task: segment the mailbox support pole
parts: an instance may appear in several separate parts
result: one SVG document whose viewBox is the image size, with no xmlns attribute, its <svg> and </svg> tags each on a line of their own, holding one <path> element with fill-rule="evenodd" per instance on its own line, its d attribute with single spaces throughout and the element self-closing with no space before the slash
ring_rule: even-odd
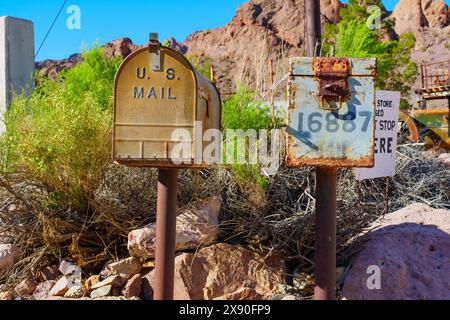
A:
<svg viewBox="0 0 450 320">
<path fill-rule="evenodd" d="M 315 247 L 315 279 L 314 300 L 336 300 L 336 205 L 336 186 L 337 168 L 317 168 L 316 175 L 316 212 Z"/>
<path fill-rule="evenodd" d="M 336 292 L 335 288 L 336 284 L 336 194 L 337 168 L 332 168 L 318 167 L 316 171 L 316 209 L 315 244 L 315 279 L 314 300 L 336 300 Z M 305 13 L 307 33 L 308 55 L 312 57 L 321 55 L 321 24 L 320 1 L 314 0 L 305 0 Z"/>
<path fill-rule="evenodd" d="M 157 212 L 156 223 L 156 241 L 155 264 L 155 283 L 154 300 L 173 300 L 174 294 L 174 280 L 176 233 L 177 199 L 177 189 L 178 169 L 158 169 L 158 176 Z"/>
</svg>

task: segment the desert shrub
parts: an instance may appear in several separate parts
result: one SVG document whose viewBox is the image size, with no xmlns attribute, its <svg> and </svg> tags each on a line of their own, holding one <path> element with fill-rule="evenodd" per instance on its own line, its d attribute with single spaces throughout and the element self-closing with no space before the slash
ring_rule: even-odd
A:
<svg viewBox="0 0 450 320">
<path fill-rule="evenodd" d="M 342 20 L 337 24 L 327 24 L 324 33 L 324 51 L 327 56 L 331 53 L 331 47 L 335 45 L 335 56 L 340 57 L 365 58 L 366 57 L 377 58 L 377 74 L 376 85 L 378 89 L 400 91 L 405 96 L 409 95 L 412 86 L 417 76 L 418 71 L 416 63 L 411 60 L 411 51 L 415 45 L 415 36 L 411 33 L 407 33 L 401 34 L 397 40 L 391 38 L 391 34 L 393 33 L 394 21 L 388 19 L 384 19 L 378 29 L 372 29 L 368 27 L 367 21 L 370 21 L 370 13 L 367 12 L 366 7 L 370 5 L 376 5 L 382 8 L 381 14 L 381 18 L 386 18 L 387 14 L 380 0 L 366 0 L 362 1 L 350 0 L 346 8 L 341 9 L 341 16 Z M 409 106 L 408 101 L 402 98 L 402 105 L 404 109 Z"/>
<path fill-rule="evenodd" d="M 95 45 L 91 50 L 83 52 L 84 63 L 62 73 L 56 81 L 45 80 L 35 89 L 30 98 L 19 96 L 14 99 L 5 117 L 7 132 L 1 139 L 3 170 L 9 172 L 21 172 L 27 175 L 30 179 L 42 182 L 52 192 L 55 199 L 77 210 L 86 210 L 89 206 L 89 200 L 100 183 L 105 167 L 110 161 L 111 118 L 113 85 L 114 77 L 121 59 L 108 60 L 103 55 L 103 50 Z"/>
<path fill-rule="evenodd" d="M 206 57 L 201 57 L 194 55 L 188 55 L 187 58 L 197 71 L 198 71 L 204 76 L 208 79 L 211 79 L 211 69 L 212 63 L 210 58 Z"/>
<path fill-rule="evenodd" d="M 269 111 L 269 107 L 256 99 L 256 94 L 243 86 L 238 88 L 237 93 L 224 100 L 222 106 L 222 128 L 225 133 L 227 129 L 236 129 L 246 130 L 253 129 L 257 131 L 264 129 L 269 130 L 278 127 L 280 123 L 279 119 L 273 119 Z M 267 178 L 261 174 L 257 165 L 237 164 L 232 166 L 232 170 L 238 178 L 243 180 L 250 179 L 259 186 L 263 188 L 267 187 Z"/>
</svg>

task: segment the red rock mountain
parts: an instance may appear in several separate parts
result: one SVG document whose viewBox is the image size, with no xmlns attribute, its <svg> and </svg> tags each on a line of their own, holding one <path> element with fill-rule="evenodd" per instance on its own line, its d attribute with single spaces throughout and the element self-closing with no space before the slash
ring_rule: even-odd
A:
<svg viewBox="0 0 450 320">
<path fill-rule="evenodd" d="M 304 11 L 304 0 L 252 0 L 240 6 L 232 20 L 225 27 L 196 32 L 187 37 L 184 43 L 177 43 L 174 38 L 169 40 L 170 46 L 188 54 L 211 59 L 216 71 L 216 79 L 222 91 L 233 91 L 233 84 L 240 80 L 239 76 L 245 75 L 250 77 L 259 87 L 268 87 L 264 82 L 267 78 L 263 71 L 267 69 L 267 57 L 276 58 L 302 54 L 305 50 L 304 36 L 305 32 Z M 417 40 L 417 45 L 412 56 L 419 62 L 430 61 L 440 58 L 450 58 L 450 10 L 443 0 L 400 0 L 391 16 L 396 19 L 396 33 L 411 31 L 415 33 Z M 36 64 L 38 69 L 43 69 L 44 73 L 52 77 L 63 68 L 68 68 L 82 60 L 80 55 L 74 55 L 69 58 L 61 61 L 49 60 Z M 108 43 L 105 47 L 107 57 L 119 55 L 126 56 L 131 52 L 139 47 L 133 44 L 130 39 L 124 38 Z M 321 0 L 322 22 L 338 23 L 340 9 L 343 5 L 337 0 Z M 278 73 L 284 72 L 280 66 L 274 66 Z"/>
</svg>

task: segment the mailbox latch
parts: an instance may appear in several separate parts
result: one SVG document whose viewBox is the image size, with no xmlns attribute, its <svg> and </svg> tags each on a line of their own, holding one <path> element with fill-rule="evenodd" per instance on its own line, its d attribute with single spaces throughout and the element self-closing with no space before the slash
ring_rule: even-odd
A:
<svg viewBox="0 0 450 320">
<path fill-rule="evenodd" d="M 158 33 L 150 33 L 149 40 L 149 49 L 151 57 L 151 62 L 150 60 L 152 70 L 155 72 L 161 71 L 161 61 L 160 48 L 160 44 L 158 38 Z"/>
<path fill-rule="evenodd" d="M 319 83 L 319 97 L 321 101 L 320 105 L 322 109 L 331 111 L 338 110 L 341 108 L 344 101 L 348 100 L 350 91 L 349 88 L 348 78 L 350 75 L 350 60 L 343 58 L 335 58 L 315 58 L 313 62 L 313 68 L 316 78 Z"/>
</svg>

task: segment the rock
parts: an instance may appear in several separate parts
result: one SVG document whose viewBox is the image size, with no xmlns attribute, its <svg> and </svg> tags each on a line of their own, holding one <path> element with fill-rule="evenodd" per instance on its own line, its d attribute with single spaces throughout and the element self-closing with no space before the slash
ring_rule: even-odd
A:
<svg viewBox="0 0 450 320">
<path fill-rule="evenodd" d="M 84 287 L 80 285 L 79 285 L 71 287 L 64 295 L 65 298 L 78 299 L 84 297 L 86 293 L 86 291 Z"/>
<path fill-rule="evenodd" d="M 65 276 L 71 276 L 76 279 L 78 279 L 81 281 L 82 276 L 82 272 L 81 268 L 74 264 L 74 263 L 66 261 L 62 261 L 59 267 L 59 271 Z"/>
<path fill-rule="evenodd" d="M 281 298 L 283 299 L 280 300 L 285 301 L 293 301 L 298 300 L 296 296 L 291 295 L 287 295 Z"/>
<path fill-rule="evenodd" d="M 153 300 L 154 291 L 153 290 L 154 276 L 154 272 L 150 272 L 148 273 L 142 277 L 142 281 L 140 298 L 143 300 L 147 300 L 148 301 Z"/>
<path fill-rule="evenodd" d="M 104 46 L 105 50 L 104 53 L 106 58 L 108 59 L 112 59 L 115 57 L 120 57 L 125 58 L 129 55 L 134 51 L 138 49 L 139 47 L 133 44 L 132 40 L 128 38 L 123 38 L 115 40 L 114 40 Z"/>
<path fill-rule="evenodd" d="M 231 21 L 223 27 L 210 30 L 195 32 L 188 36 L 183 44 L 188 48 L 187 55 L 202 57 L 210 57 L 215 68 L 217 81 L 221 92 L 229 92 L 234 90 L 233 83 L 237 74 L 241 72 L 240 68 L 245 67 L 244 61 L 248 64 L 258 56 L 269 57 L 278 62 L 277 53 L 283 49 L 287 56 L 299 56 L 303 54 L 305 39 L 304 0 L 298 0 L 282 1 L 266 0 L 248 1 L 238 7 L 235 15 Z M 322 25 L 326 22 L 337 23 L 340 19 L 340 9 L 342 5 L 339 0 L 321 0 Z M 246 71 L 252 68 L 249 64 Z"/>
<path fill-rule="evenodd" d="M 70 288 L 81 285 L 81 281 L 77 278 L 73 278 L 70 276 L 64 276 L 56 282 L 54 286 L 51 290 L 50 292 L 50 296 L 64 296 Z"/>
<path fill-rule="evenodd" d="M 126 282 L 121 276 L 116 276 L 111 276 L 102 281 L 91 286 L 92 287 L 90 288 L 94 290 L 105 286 L 118 287 L 120 288 L 123 287 Z"/>
<path fill-rule="evenodd" d="M 217 197 L 212 197 L 194 205 L 180 214 L 177 218 L 176 231 L 177 229 L 176 240 L 176 251 L 197 248 L 202 245 L 206 245 L 210 244 L 216 240 L 218 233 L 218 219 L 221 203 Z M 128 240 L 128 249 L 131 256 L 145 258 L 154 258 L 156 231 L 156 224 L 152 223 L 142 229 L 136 230 L 129 233 Z"/>
<path fill-rule="evenodd" d="M 293 286 L 297 292 L 301 292 L 304 296 L 312 295 L 314 293 L 314 289 L 315 283 L 314 279 L 310 274 L 299 272 L 295 272 L 293 276 Z"/>
<path fill-rule="evenodd" d="M 60 72 L 64 70 L 70 69 L 83 61 L 82 55 L 78 53 L 79 54 L 72 54 L 69 58 L 61 60 L 47 60 L 40 62 L 35 63 L 36 69 L 41 71 L 41 75 L 52 80 L 55 80 Z M 115 57 L 121 57 L 125 58 L 132 52 L 140 48 L 140 47 L 133 44 L 131 39 L 127 38 L 120 38 L 112 41 L 103 46 L 104 50 L 104 54 L 107 59 L 111 59 Z"/>
<path fill-rule="evenodd" d="M 439 160 L 450 166 L 450 153 L 441 153 L 443 154 L 439 155 L 438 160 Z"/>
<path fill-rule="evenodd" d="M 280 285 L 285 282 L 285 269 L 283 260 L 278 256 L 273 255 L 265 259 L 261 256 L 242 247 L 228 244 L 217 244 L 200 250 L 194 254 L 182 254 L 176 257 L 175 264 L 175 300 L 198 300 L 231 299 L 237 300 L 252 299 L 269 299 L 274 295 L 280 293 Z M 144 277 L 153 285 L 154 270 Z"/>
<path fill-rule="evenodd" d="M 38 285 L 34 293 L 33 294 L 34 299 L 37 300 L 43 300 L 47 299 L 50 295 L 50 292 L 54 286 L 55 286 L 56 282 L 55 280 L 48 280 L 48 281 L 38 284 Z"/>
<path fill-rule="evenodd" d="M 421 4 L 421 0 L 400 0 L 396 6 L 390 18 L 394 18 L 396 22 L 395 29 L 398 34 L 406 32 L 419 32 L 419 29 L 428 26 L 428 21 L 423 11 Z"/>
<path fill-rule="evenodd" d="M 230 301 L 237 300 L 260 300 L 262 299 L 261 294 L 260 294 L 253 289 L 251 288 L 242 288 L 234 292 L 230 293 L 229 293 L 223 296 L 212 299 L 215 300 L 222 300 L 220 301 L 228 300 L 232 300 Z"/>
<path fill-rule="evenodd" d="M 109 275 L 119 275 L 123 278 L 125 279 L 129 279 L 135 275 L 141 272 L 142 268 L 142 264 L 140 263 L 139 259 L 132 257 L 129 258 L 118 262 L 116 262 L 108 265 L 104 273 L 104 274 Z"/>
<path fill-rule="evenodd" d="M 450 24 L 450 9 L 447 5 L 443 0 L 422 0 L 422 6 L 424 10 L 424 13 L 428 21 L 429 26 L 435 28 L 444 28 Z"/>
<path fill-rule="evenodd" d="M 450 287 L 447 280 L 450 273 L 450 210 L 435 210 L 423 204 L 415 204 L 401 210 L 387 215 L 377 221 L 367 229 L 377 229 L 365 233 L 359 237 L 355 245 L 359 247 L 364 244 L 363 248 L 352 260 L 351 266 L 345 278 L 341 298 L 349 300 L 407 300 L 450 299 Z"/>
<path fill-rule="evenodd" d="M 15 292 L 16 292 L 18 296 L 24 297 L 31 296 L 37 288 L 38 282 L 35 281 L 31 279 L 25 279 L 15 287 Z"/>
<path fill-rule="evenodd" d="M 141 300 L 137 297 L 134 297 L 128 298 L 121 296 L 117 297 L 111 296 L 103 296 L 105 297 L 101 297 L 93 299 L 94 300 L 114 301 L 125 301 Z"/>
<path fill-rule="evenodd" d="M 59 270 L 59 266 L 55 265 L 44 268 L 40 271 L 38 277 L 41 282 L 44 282 L 50 280 L 56 280 L 61 276 L 61 272 Z"/>
<path fill-rule="evenodd" d="M 136 274 L 129 280 L 128 281 L 123 290 L 122 293 L 123 296 L 128 298 L 133 297 L 139 297 L 141 293 L 142 281 L 142 277 L 140 274 Z"/>
<path fill-rule="evenodd" d="M 100 276 L 98 275 L 94 275 L 90 277 L 85 281 L 85 287 L 88 291 L 89 290 L 93 287 L 92 286 L 100 282 Z"/>
<path fill-rule="evenodd" d="M 10 271 L 18 260 L 20 256 L 20 252 L 18 248 L 11 244 L 0 244 L 0 274 Z"/>
<path fill-rule="evenodd" d="M 10 292 L 1 292 L 0 295 L 0 301 L 10 301 L 14 300 L 14 297 L 12 293 Z"/>
<path fill-rule="evenodd" d="M 108 296 L 112 294 L 112 288 L 114 288 L 110 285 L 106 285 L 94 290 L 94 291 L 91 292 L 91 298 L 94 299 L 100 298 Z"/>
</svg>

